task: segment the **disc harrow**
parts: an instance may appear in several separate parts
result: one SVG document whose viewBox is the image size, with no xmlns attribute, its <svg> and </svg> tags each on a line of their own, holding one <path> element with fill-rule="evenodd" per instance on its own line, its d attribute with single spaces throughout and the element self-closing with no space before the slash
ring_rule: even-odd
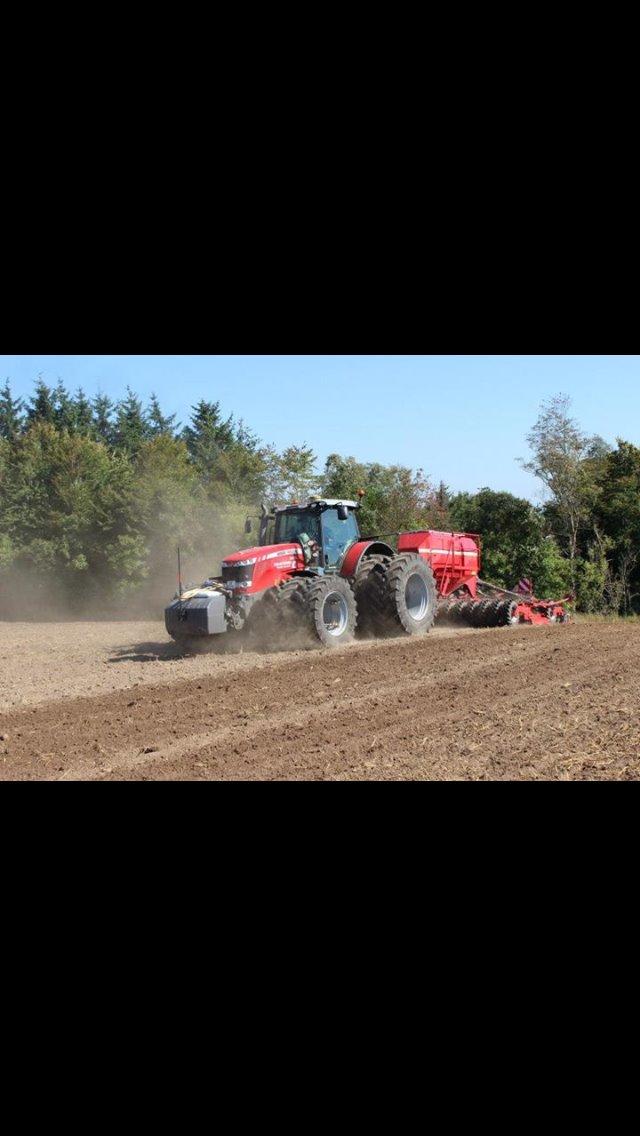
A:
<svg viewBox="0 0 640 1136">
<path fill-rule="evenodd" d="M 551 624 L 568 622 L 568 616 L 562 602 L 548 601 L 541 601 L 531 598 L 524 598 L 520 601 L 509 596 L 487 596 L 481 593 L 476 600 L 467 597 L 460 599 L 451 599 L 441 602 L 438 612 L 438 620 L 480 629 L 514 626 L 522 624 Z"/>
<path fill-rule="evenodd" d="M 501 627 L 520 622 L 517 602 L 509 599 L 497 599 L 493 597 L 482 597 L 476 600 L 466 599 L 441 604 L 438 615 L 439 619 L 480 629 Z"/>
</svg>

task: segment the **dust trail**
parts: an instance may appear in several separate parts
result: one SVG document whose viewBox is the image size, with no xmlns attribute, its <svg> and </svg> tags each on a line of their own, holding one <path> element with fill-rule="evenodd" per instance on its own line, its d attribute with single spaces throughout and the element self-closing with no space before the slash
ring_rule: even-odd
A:
<svg viewBox="0 0 640 1136">
<path fill-rule="evenodd" d="M 164 531 L 160 522 L 158 533 L 152 533 L 147 542 L 140 579 L 128 582 L 113 572 L 109 575 L 89 567 L 79 571 L 53 564 L 49 567 L 38 568 L 21 556 L 0 571 L 0 620 L 8 622 L 60 622 L 161 619 L 165 607 L 176 594 L 178 585 L 177 550 L 179 543 L 182 549 L 183 583 L 187 586 L 199 587 L 205 579 L 219 575 L 223 558 L 242 548 L 253 538 L 243 535 L 241 518 L 247 516 L 247 507 L 238 503 L 228 515 L 209 505 L 203 526 L 204 534 L 199 535 L 194 545 L 187 536 Z"/>
</svg>

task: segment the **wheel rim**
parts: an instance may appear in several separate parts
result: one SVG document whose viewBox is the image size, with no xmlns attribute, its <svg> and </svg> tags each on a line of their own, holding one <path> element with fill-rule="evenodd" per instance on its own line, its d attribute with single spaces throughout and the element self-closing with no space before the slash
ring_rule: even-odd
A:
<svg viewBox="0 0 640 1136">
<path fill-rule="evenodd" d="M 322 617 L 325 630 L 328 634 L 336 638 L 341 636 L 346 631 L 349 621 L 349 611 L 346 598 L 336 591 L 327 595 L 323 604 Z"/>
<path fill-rule="evenodd" d="M 429 606 L 429 591 L 426 582 L 421 575 L 415 574 L 408 579 L 405 594 L 405 600 L 408 613 L 415 622 L 420 622 L 425 619 Z"/>
</svg>

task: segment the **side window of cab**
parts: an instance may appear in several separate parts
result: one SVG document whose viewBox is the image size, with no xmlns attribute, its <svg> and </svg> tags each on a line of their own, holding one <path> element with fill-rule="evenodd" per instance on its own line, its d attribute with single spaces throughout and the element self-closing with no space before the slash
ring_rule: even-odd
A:
<svg viewBox="0 0 640 1136">
<path fill-rule="evenodd" d="M 326 567 L 334 567 L 340 562 L 346 551 L 359 537 L 358 523 L 354 512 L 350 510 L 348 519 L 340 520 L 337 510 L 329 509 L 324 512 L 322 520 L 323 536 L 323 549 Z"/>
</svg>

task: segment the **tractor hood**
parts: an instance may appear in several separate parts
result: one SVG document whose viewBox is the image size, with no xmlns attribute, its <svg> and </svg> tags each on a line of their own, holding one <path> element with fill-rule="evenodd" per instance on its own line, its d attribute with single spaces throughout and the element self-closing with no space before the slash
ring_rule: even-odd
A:
<svg viewBox="0 0 640 1136">
<path fill-rule="evenodd" d="M 304 570 L 305 562 L 302 546 L 298 543 L 247 548 L 225 559 L 222 566 L 222 581 L 226 589 L 238 595 L 252 596 L 278 586 L 297 572 Z"/>
<path fill-rule="evenodd" d="M 302 554 L 301 546 L 297 544 L 276 545 L 255 547 L 243 550 L 225 558 L 223 562 L 223 567 L 239 566 L 249 566 L 270 561 L 277 561 L 280 557 L 289 563 L 292 557 L 298 553 Z"/>
</svg>

